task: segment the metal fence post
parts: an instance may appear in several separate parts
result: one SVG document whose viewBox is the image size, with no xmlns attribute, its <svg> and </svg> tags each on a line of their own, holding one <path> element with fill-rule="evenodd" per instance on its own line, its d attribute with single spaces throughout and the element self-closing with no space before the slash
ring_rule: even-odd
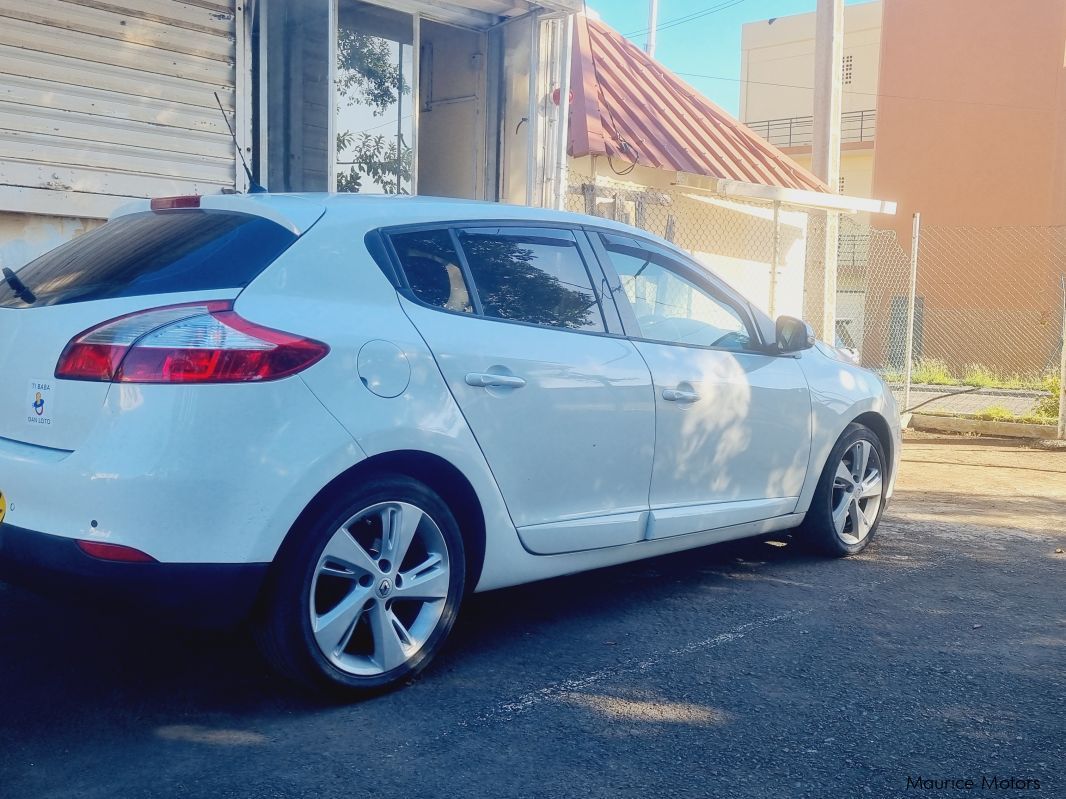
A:
<svg viewBox="0 0 1066 799">
<path fill-rule="evenodd" d="M 768 312 L 771 319 L 776 319 L 776 301 L 778 277 L 778 270 L 780 243 L 780 201 L 775 200 L 773 204 L 773 232 L 772 251 L 769 278 L 769 293 Z"/>
<path fill-rule="evenodd" d="M 913 362 L 914 328 L 915 321 L 916 287 L 920 233 L 920 212 L 915 212 L 913 216 L 908 304 L 905 357 L 904 394 L 902 411 L 910 409 L 910 399 Z"/>
<path fill-rule="evenodd" d="M 1063 292 L 1062 335 L 1060 350 L 1060 375 L 1058 421 L 1057 436 L 1059 440 L 1066 440 L 1066 277 L 1060 276 Z"/>
</svg>

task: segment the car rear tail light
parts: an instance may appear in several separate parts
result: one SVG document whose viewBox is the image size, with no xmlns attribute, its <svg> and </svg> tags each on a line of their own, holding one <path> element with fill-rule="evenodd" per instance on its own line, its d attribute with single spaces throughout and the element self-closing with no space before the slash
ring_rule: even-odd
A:
<svg viewBox="0 0 1066 799">
<path fill-rule="evenodd" d="M 156 559 L 146 553 L 131 547 L 103 542 L 94 541 L 78 540 L 77 545 L 81 551 L 93 558 L 115 562 L 138 563 L 156 563 Z"/>
<path fill-rule="evenodd" d="M 253 324 L 239 316 L 227 300 L 155 308 L 116 318 L 83 332 L 69 342 L 60 357 L 54 376 L 61 379 L 127 383 L 220 383 L 269 381 L 289 376 L 309 367 L 330 352 L 327 344 Z"/>
<path fill-rule="evenodd" d="M 155 198 L 150 201 L 150 207 L 152 211 L 195 208 L 200 208 L 201 198 L 199 195 L 188 195 L 184 196 L 179 196 Z"/>
</svg>

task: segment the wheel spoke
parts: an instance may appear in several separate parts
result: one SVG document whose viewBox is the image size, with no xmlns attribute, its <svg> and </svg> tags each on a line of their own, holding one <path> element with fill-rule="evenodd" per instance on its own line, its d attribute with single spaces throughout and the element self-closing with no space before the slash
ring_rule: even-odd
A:
<svg viewBox="0 0 1066 799">
<path fill-rule="evenodd" d="M 875 471 L 862 482 L 862 494 L 863 498 L 876 497 L 881 495 L 883 488 L 882 479 L 880 471 Z"/>
<path fill-rule="evenodd" d="M 322 553 L 320 570 L 336 576 L 351 576 L 326 565 L 327 561 L 339 562 L 360 573 L 353 576 L 358 577 L 362 573 L 376 574 L 376 565 L 374 560 L 346 529 L 341 529 L 336 532 L 327 544 Z"/>
<path fill-rule="evenodd" d="M 870 443 L 864 440 L 861 440 L 856 443 L 852 462 L 854 482 L 861 482 L 865 475 L 869 459 L 871 448 Z"/>
<path fill-rule="evenodd" d="M 838 465 L 836 476 L 836 481 L 846 486 L 854 485 L 856 481 L 855 478 L 846 464 L 842 460 Z"/>
<path fill-rule="evenodd" d="M 382 512 L 382 527 L 383 531 L 382 552 L 382 557 L 390 561 L 394 570 L 399 568 L 415 536 L 418 526 L 424 515 L 422 511 L 411 505 L 388 505 Z"/>
<path fill-rule="evenodd" d="M 363 610 L 363 606 L 370 593 L 369 589 L 357 587 L 328 612 L 314 618 L 313 633 L 322 650 L 338 654 L 347 646 L 357 621 Z"/>
<path fill-rule="evenodd" d="M 871 525 L 869 520 L 861 506 L 859 501 L 853 499 L 851 504 L 852 534 L 857 540 L 861 541 L 868 534 Z"/>
<path fill-rule="evenodd" d="M 401 582 L 395 589 L 396 599 L 432 601 L 446 598 L 448 594 L 450 578 L 449 571 L 444 565 L 443 556 L 433 553 L 425 562 L 418 566 L 400 574 Z"/>
<path fill-rule="evenodd" d="M 844 531 L 847 519 L 853 502 L 850 495 L 843 498 L 840 505 L 833 513 L 833 520 L 836 532 L 841 535 Z"/>
<path fill-rule="evenodd" d="M 369 617 L 374 643 L 374 661 L 382 671 L 388 671 L 404 663 L 408 657 L 403 645 L 411 646 L 411 640 L 407 631 L 392 612 L 379 600 L 369 613 Z"/>
</svg>

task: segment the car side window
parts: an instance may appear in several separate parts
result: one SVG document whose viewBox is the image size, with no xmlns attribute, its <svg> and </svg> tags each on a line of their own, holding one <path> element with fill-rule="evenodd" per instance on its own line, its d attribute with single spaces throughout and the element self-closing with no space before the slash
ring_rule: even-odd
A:
<svg viewBox="0 0 1066 799">
<path fill-rule="evenodd" d="M 681 270 L 662 254 L 641 247 L 637 241 L 601 234 L 601 239 L 620 280 L 637 320 L 641 337 L 662 342 L 712 347 L 739 351 L 747 348 L 754 338 L 741 312 L 726 301 L 707 291 L 679 274 Z"/>
<path fill-rule="evenodd" d="M 474 313 L 470 294 L 450 232 L 446 229 L 435 229 L 392 234 L 390 238 L 410 288 L 417 298 L 428 305 L 462 313 Z"/>
<path fill-rule="evenodd" d="M 467 261 L 472 279 L 486 316 L 502 319 L 577 330 L 603 332 L 605 325 L 587 268 L 578 248 L 576 239 L 570 230 L 496 228 L 470 228 L 459 231 L 459 240 Z"/>
</svg>

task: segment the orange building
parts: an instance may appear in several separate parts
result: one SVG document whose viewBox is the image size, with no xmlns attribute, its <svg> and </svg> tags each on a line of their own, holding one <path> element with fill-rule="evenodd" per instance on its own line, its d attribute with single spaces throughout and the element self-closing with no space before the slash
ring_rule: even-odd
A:
<svg viewBox="0 0 1066 799">
<path fill-rule="evenodd" d="M 875 109 L 875 125 L 867 141 L 843 145 L 873 150 L 869 195 L 898 202 L 897 216 L 876 223 L 894 228 L 904 249 L 910 244 L 912 212 L 921 211 L 923 235 L 919 260 L 916 356 L 942 358 L 958 371 L 974 363 L 1002 372 L 1042 372 L 1057 363 L 1061 318 L 1059 275 L 1066 272 L 1066 228 L 1066 197 L 1066 0 L 885 0 L 846 7 L 844 53 L 857 77 L 876 69 L 875 85 L 845 85 L 845 118 L 859 107 Z M 797 84 L 796 59 L 813 57 L 814 14 L 745 25 L 744 120 L 758 129 L 756 117 L 771 117 L 778 97 L 782 116 L 796 120 L 806 113 L 807 94 L 794 88 L 783 90 L 773 84 Z M 893 323 L 898 324 L 900 297 L 865 304 L 866 326 L 880 349 L 887 345 Z M 864 358 L 876 360 L 885 354 L 864 352 Z"/>
</svg>

